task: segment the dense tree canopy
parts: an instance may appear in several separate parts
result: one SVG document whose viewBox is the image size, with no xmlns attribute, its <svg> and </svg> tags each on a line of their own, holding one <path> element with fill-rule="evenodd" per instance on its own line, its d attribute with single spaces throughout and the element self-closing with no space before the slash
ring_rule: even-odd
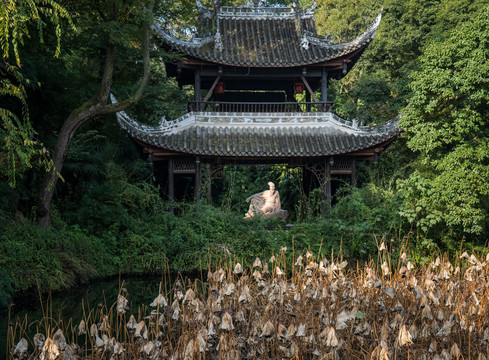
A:
<svg viewBox="0 0 489 360">
<path fill-rule="evenodd" d="M 489 191 L 489 99 L 489 11 L 482 7 L 473 20 L 459 25 L 446 40 L 432 43 L 424 52 L 420 59 L 420 68 L 412 76 L 410 87 L 413 93 L 409 107 L 405 110 L 401 125 L 405 127 L 408 138 L 407 146 L 418 154 L 414 172 L 402 186 L 406 198 L 404 214 L 412 221 L 419 221 L 425 231 L 440 223 L 447 227 L 461 227 L 464 232 L 480 233 L 488 215 L 487 203 Z"/>
</svg>

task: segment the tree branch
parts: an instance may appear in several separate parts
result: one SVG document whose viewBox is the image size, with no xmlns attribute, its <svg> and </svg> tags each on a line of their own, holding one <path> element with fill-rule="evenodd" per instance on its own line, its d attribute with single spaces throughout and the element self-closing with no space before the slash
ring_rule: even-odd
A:
<svg viewBox="0 0 489 360">
<path fill-rule="evenodd" d="M 152 20 L 152 16 L 147 16 L 149 17 L 144 26 L 142 43 L 143 61 L 143 75 L 139 83 L 137 88 L 132 96 L 120 102 L 113 104 L 107 104 L 107 100 L 110 92 L 110 86 L 105 89 L 108 93 L 104 93 L 103 104 L 98 110 L 99 115 L 105 115 L 125 110 L 136 104 L 140 99 L 149 80 L 151 63 L 150 62 L 149 45 L 150 27 L 150 23 Z M 152 0 L 147 9 L 147 13 L 152 14 L 154 3 Z"/>
</svg>

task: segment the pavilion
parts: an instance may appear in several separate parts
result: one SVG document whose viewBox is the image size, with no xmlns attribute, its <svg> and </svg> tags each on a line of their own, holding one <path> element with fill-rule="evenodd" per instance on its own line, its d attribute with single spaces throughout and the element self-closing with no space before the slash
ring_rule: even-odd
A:
<svg viewBox="0 0 489 360">
<path fill-rule="evenodd" d="M 314 14 L 315 4 L 309 9 L 300 9 L 295 2 L 292 7 L 264 7 L 257 3 L 238 7 L 224 7 L 216 0 L 213 10 L 204 6 L 197 0 L 199 11 L 199 25 L 195 34 L 189 35 L 188 29 L 180 30 L 167 23 L 155 23 L 152 28 L 165 48 L 180 55 L 179 60 L 166 64 L 168 77 L 176 77 L 179 85 L 194 85 L 194 100 L 188 103 L 188 113 L 174 120 L 163 119 L 158 126 L 147 126 L 133 119 L 125 111 L 117 114 L 119 124 L 156 166 L 163 168 L 167 178 L 167 192 L 170 202 L 175 198 L 175 184 L 181 176 L 193 176 L 195 197 L 199 201 L 202 188 L 202 173 L 205 168 L 208 198 L 212 196 L 210 192 L 210 178 L 225 165 L 264 164 L 286 164 L 291 167 L 302 167 L 304 176 L 314 175 L 328 202 L 331 202 L 331 179 L 336 175 L 349 176 L 352 185 L 356 183 L 357 161 L 377 161 L 379 155 L 393 141 L 400 131 L 396 120 L 375 126 L 363 126 L 357 120 L 345 121 L 333 113 L 333 105 L 327 98 L 328 79 L 343 77 L 352 67 L 375 35 L 381 19 L 381 15 L 357 38 L 345 43 L 333 43 L 330 37 L 317 35 Z M 296 102 L 296 95 L 305 93 L 305 102 Z"/>
</svg>

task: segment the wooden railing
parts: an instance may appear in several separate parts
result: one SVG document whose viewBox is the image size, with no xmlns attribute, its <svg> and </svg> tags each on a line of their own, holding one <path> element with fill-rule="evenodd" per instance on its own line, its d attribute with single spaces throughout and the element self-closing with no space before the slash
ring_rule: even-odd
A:
<svg viewBox="0 0 489 360">
<path fill-rule="evenodd" d="M 293 113 L 316 112 L 328 112 L 332 110 L 333 104 L 332 102 L 275 102 L 271 103 L 259 102 L 216 102 L 212 101 L 204 102 L 198 102 L 192 101 L 188 103 L 188 111 L 195 111 L 220 112 L 249 112 L 264 113 L 268 112 L 273 113 Z"/>
</svg>

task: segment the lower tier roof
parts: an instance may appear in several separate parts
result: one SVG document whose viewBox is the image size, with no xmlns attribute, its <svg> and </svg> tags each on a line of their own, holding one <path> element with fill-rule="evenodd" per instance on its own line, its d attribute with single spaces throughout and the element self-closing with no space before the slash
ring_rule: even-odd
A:
<svg viewBox="0 0 489 360">
<path fill-rule="evenodd" d="M 357 126 L 356 121 L 350 122 L 342 119 L 330 112 L 306 113 L 231 113 L 209 112 L 191 112 L 174 121 L 163 120 L 159 126 L 147 126 L 133 119 L 126 112 L 119 112 L 117 116 L 120 126 L 135 140 L 166 151 L 203 156 L 276 158 L 329 156 L 349 153 L 373 147 L 391 140 L 400 133 L 397 119 L 378 126 Z"/>
</svg>

